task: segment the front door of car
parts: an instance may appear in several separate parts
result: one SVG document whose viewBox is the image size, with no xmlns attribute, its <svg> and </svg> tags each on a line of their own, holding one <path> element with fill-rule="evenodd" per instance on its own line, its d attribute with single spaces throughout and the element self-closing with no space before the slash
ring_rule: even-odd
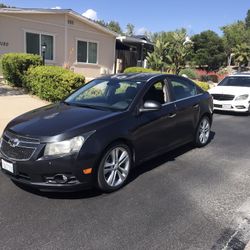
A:
<svg viewBox="0 0 250 250">
<path fill-rule="evenodd" d="M 182 77 L 174 76 L 169 76 L 168 79 L 170 83 L 170 86 L 173 97 L 174 97 L 177 111 L 176 112 L 176 129 L 178 132 L 179 137 L 178 138 L 178 143 L 182 144 L 186 141 L 189 141 L 193 139 L 197 123 L 197 119 L 199 119 L 200 107 L 200 97 L 197 92 L 197 88 L 195 84 L 191 81 Z"/>
<path fill-rule="evenodd" d="M 160 110 L 150 111 L 144 112 L 140 112 L 136 119 L 138 125 L 136 130 L 133 135 L 135 144 L 136 154 L 138 158 L 144 160 L 158 154 L 163 152 L 169 147 L 173 146 L 176 140 L 176 111 L 175 104 L 169 100 L 169 94 L 168 90 L 167 81 L 163 79 L 162 81 L 158 81 L 153 83 L 149 88 L 143 97 L 141 101 L 141 105 L 147 101 L 157 101 L 162 105 Z"/>
</svg>

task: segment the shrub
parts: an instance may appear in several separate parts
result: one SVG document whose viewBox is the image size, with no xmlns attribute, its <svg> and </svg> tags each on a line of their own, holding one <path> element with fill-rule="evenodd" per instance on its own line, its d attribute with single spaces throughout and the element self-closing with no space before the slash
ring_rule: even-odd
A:
<svg viewBox="0 0 250 250">
<path fill-rule="evenodd" d="M 2 67 L 2 58 L 0 56 L 0 76 L 4 75 L 3 74 Z"/>
<path fill-rule="evenodd" d="M 30 66 L 35 66 L 42 65 L 42 59 L 40 56 L 31 54 L 19 53 L 9 53 L 3 55 L 1 60 L 2 62 L 2 69 L 4 78 L 10 83 L 18 87 L 24 87 L 23 82 L 23 78 L 26 72 Z"/>
<path fill-rule="evenodd" d="M 195 81 L 196 84 L 204 90 L 206 91 L 210 89 L 210 86 L 207 82 Z"/>
<path fill-rule="evenodd" d="M 198 75 L 194 69 L 188 68 L 186 69 L 182 69 L 179 74 L 180 75 L 186 75 L 188 78 L 193 79 L 198 79 Z"/>
<path fill-rule="evenodd" d="M 199 78 L 200 81 L 206 82 L 211 81 L 216 83 L 216 81 L 217 83 L 219 78 L 218 75 L 214 74 L 209 74 L 211 75 L 201 75 Z"/>
<path fill-rule="evenodd" d="M 125 73 L 150 73 L 157 72 L 151 69 L 140 67 L 129 67 L 125 69 L 124 72 Z"/>
<path fill-rule="evenodd" d="M 77 88 L 81 86 L 86 82 L 84 76 L 80 75 L 68 70 L 58 66 L 38 66 L 36 67 L 30 67 L 27 72 L 25 78 L 25 82 L 26 86 L 30 92 L 38 96 L 42 99 L 48 100 L 53 102 L 61 100 L 64 98 Z"/>
</svg>

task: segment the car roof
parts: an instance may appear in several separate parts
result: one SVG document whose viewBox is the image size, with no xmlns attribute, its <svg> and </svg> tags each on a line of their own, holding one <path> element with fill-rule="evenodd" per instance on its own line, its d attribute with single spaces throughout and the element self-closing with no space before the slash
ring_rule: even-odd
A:
<svg viewBox="0 0 250 250">
<path fill-rule="evenodd" d="M 170 74 L 152 73 L 120 73 L 122 74 L 117 74 L 113 75 L 103 76 L 96 79 L 109 80 L 122 80 L 127 81 L 125 80 L 131 81 L 135 81 L 146 82 L 152 79 L 162 76 L 171 76 Z"/>
<path fill-rule="evenodd" d="M 250 72 L 240 72 L 238 73 L 233 74 L 228 76 L 231 77 L 233 76 L 233 77 L 237 76 L 238 77 L 250 77 Z"/>
</svg>

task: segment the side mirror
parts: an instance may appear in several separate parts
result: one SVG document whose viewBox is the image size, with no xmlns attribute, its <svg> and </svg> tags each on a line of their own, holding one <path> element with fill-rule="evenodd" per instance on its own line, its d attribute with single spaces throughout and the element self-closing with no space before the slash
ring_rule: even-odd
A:
<svg viewBox="0 0 250 250">
<path fill-rule="evenodd" d="M 148 100 L 147 102 L 146 100 L 142 108 L 139 109 L 140 112 L 144 112 L 155 111 L 160 110 L 162 105 L 159 102 L 151 100 Z"/>
</svg>

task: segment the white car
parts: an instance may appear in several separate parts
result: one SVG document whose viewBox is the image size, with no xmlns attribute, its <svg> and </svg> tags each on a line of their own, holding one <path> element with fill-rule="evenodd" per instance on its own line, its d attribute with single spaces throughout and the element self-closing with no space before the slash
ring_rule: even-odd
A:
<svg viewBox="0 0 250 250">
<path fill-rule="evenodd" d="M 215 87 L 210 89 L 209 92 L 213 97 L 214 110 L 230 111 L 239 112 L 250 112 L 250 74 L 246 73 L 237 73 L 239 74 L 231 75 L 226 77 Z"/>
</svg>

